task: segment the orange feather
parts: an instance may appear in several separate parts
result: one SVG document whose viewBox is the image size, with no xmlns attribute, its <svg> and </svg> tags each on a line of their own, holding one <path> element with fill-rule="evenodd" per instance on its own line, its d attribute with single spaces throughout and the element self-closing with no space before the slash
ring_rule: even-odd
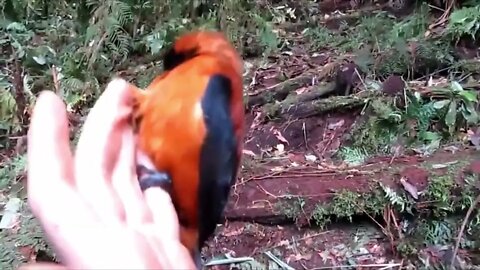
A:
<svg viewBox="0 0 480 270">
<path fill-rule="evenodd" d="M 146 90 L 136 92 L 137 107 L 135 115 L 139 117 L 138 132 L 138 147 L 151 161 L 157 171 L 169 172 L 173 183 L 171 193 L 172 199 L 177 211 L 181 227 L 180 237 L 182 242 L 192 253 L 198 249 L 200 219 L 198 202 L 200 175 L 201 149 L 209 129 L 204 120 L 204 113 L 201 103 L 211 77 L 215 75 L 222 75 L 229 79 L 231 92 L 230 99 L 230 114 L 237 143 L 236 155 L 239 161 L 241 160 L 244 132 L 244 116 L 242 72 L 242 61 L 233 47 L 222 34 L 215 32 L 191 32 L 179 38 L 174 44 L 172 50 L 175 56 L 167 61 L 175 62 L 174 66 L 153 80 Z"/>
</svg>

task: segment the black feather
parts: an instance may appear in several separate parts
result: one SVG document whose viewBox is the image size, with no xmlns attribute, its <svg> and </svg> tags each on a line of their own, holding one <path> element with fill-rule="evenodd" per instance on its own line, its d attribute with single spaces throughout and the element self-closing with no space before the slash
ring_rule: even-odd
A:
<svg viewBox="0 0 480 270">
<path fill-rule="evenodd" d="M 198 56 L 198 49 L 197 47 L 190 49 L 192 50 L 182 51 L 180 52 L 176 51 L 174 47 L 172 47 L 164 54 L 163 59 L 163 65 L 164 71 L 167 71 L 172 70 L 176 67 L 189 60 L 197 56 Z"/>
<path fill-rule="evenodd" d="M 214 232 L 223 215 L 223 211 L 227 202 L 231 186 L 236 178 L 236 174 L 239 161 L 236 152 L 238 143 L 235 136 L 230 110 L 230 98 L 232 93 L 231 82 L 226 76 L 220 75 L 213 75 L 209 81 L 202 102 L 202 109 L 207 132 L 201 151 L 200 164 L 199 204 L 199 250 L 205 242 Z"/>
</svg>

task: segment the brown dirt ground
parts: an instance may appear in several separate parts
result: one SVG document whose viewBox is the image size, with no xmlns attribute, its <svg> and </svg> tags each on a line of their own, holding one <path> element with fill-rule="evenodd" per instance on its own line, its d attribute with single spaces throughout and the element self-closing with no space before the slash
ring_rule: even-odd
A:
<svg viewBox="0 0 480 270">
<path fill-rule="evenodd" d="M 311 269 L 326 266 L 353 264 L 378 264 L 401 260 L 393 257 L 386 239 L 378 229 L 370 224 L 356 221 L 353 225 L 335 224 L 326 229 L 307 227 L 305 222 L 301 224 L 287 224 L 282 214 L 274 212 L 272 206 L 280 197 L 289 195 L 300 196 L 306 199 L 305 211 L 313 211 L 308 207 L 323 201 L 327 202 L 337 190 L 345 189 L 360 192 L 369 192 L 373 179 L 380 180 L 387 185 L 399 187 L 398 180 L 403 176 L 407 177 L 409 182 L 420 190 L 424 189 L 428 183 L 429 174 L 422 166 L 427 163 L 440 164 L 452 161 L 476 160 L 470 166 L 470 170 L 480 173 L 480 158 L 475 156 L 470 150 L 461 151 L 455 155 L 443 150 L 428 159 L 415 155 L 397 157 L 392 161 L 391 157 L 378 157 L 370 160 L 360 167 L 350 168 L 334 160 L 332 156 L 340 147 L 356 121 L 359 114 L 359 109 L 348 113 L 333 113 L 298 120 L 287 115 L 282 115 L 282 121 L 263 122 L 262 108 L 253 108 L 247 115 L 246 122 L 249 129 L 247 134 L 242 172 L 233 191 L 225 213 L 227 220 L 225 224 L 219 227 L 215 237 L 210 241 L 203 253 L 207 261 L 214 257 L 229 254 L 235 257 L 252 256 L 261 263 L 267 263 L 264 251 L 275 251 L 278 258 L 287 263 L 295 269 Z M 292 54 L 281 54 L 268 66 L 252 70 L 247 77 L 253 78 L 249 92 L 254 93 L 266 91 L 286 78 L 292 78 L 313 70 L 319 74 L 323 73 L 322 68 L 331 62 L 331 52 L 323 51 L 314 56 L 301 46 L 290 48 Z M 330 13 L 339 10 L 352 9 L 350 0 L 329 0 L 320 2 L 318 8 L 323 13 Z M 306 84 L 298 86 L 297 93 L 308 93 L 311 88 L 306 80 Z M 333 19 L 324 23 L 330 28 L 338 28 L 338 21 Z M 301 34 L 289 33 L 301 42 Z M 435 174 L 445 174 L 445 169 L 437 169 Z M 216 267 L 212 269 L 229 269 L 229 266 Z M 316 156 L 315 162 L 305 157 Z M 278 144 L 283 145 L 283 151 L 279 151 Z M 382 5 L 388 1 L 376 1 Z"/>
<path fill-rule="evenodd" d="M 321 117 L 314 117 L 298 121 L 257 125 L 249 118 L 250 129 L 246 141 L 245 150 L 259 156 L 264 152 L 272 152 L 271 148 L 279 144 L 285 144 L 284 153 L 260 163 L 250 155 L 245 155 L 242 175 L 235 186 L 225 213 L 227 220 L 226 224 L 220 227 L 216 236 L 205 250 L 204 255 L 210 258 L 224 254 L 235 256 L 252 256 L 259 262 L 265 261 L 266 257 L 261 253 L 267 250 L 275 250 L 280 253 L 279 258 L 296 269 L 309 269 L 344 264 L 350 260 L 357 264 L 372 264 L 385 263 L 393 257 L 387 240 L 375 226 L 354 224 L 348 226 L 335 224 L 333 228 L 326 230 L 309 227 L 308 221 L 316 204 L 320 202 L 328 202 L 335 192 L 344 189 L 361 193 L 369 192 L 374 179 L 394 188 L 401 188 L 399 178 L 404 177 L 420 191 L 427 187 L 429 174 L 444 175 L 449 167 L 426 171 L 425 167 L 434 164 L 447 164 L 451 162 L 460 162 L 462 166 L 473 171 L 480 171 L 479 161 L 469 162 L 480 158 L 478 154 L 468 149 L 464 149 L 452 155 L 449 151 L 443 150 L 428 158 L 415 155 L 408 155 L 397 157 L 392 161 L 392 157 L 378 157 L 368 160 L 364 165 L 354 168 L 348 168 L 343 164 L 339 164 L 329 157 L 341 145 L 343 135 L 349 132 L 355 117 L 350 114 L 332 114 Z M 301 197 L 305 202 L 304 211 L 306 218 L 294 225 L 289 223 L 285 214 L 276 212 L 273 206 L 282 199 L 291 195 Z M 371 256 L 361 255 L 357 258 L 354 250 L 335 249 L 339 246 L 359 246 L 355 236 L 360 227 L 366 231 L 361 234 L 366 240 L 361 246 L 372 251 L 364 251 Z M 321 158 L 314 162 L 306 160 L 305 154 L 311 154 Z M 304 128 L 309 136 L 305 139 Z"/>
<path fill-rule="evenodd" d="M 392 257 L 385 248 L 386 243 L 380 231 L 366 224 L 358 224 L 354 227 L 342 225 L 337 225 L 333 228 L 324 230 L 312 229 L 299 229 L 293 226 L 266 226 L 253 223 L 231 222 L 220 228 L 218 234 L 212 241 L 205 254 L 209 259 L 220 254 L 229 254 L 235 257 L 251 256 L 261 263 L 267 263 L 268 258 L 261 253 L 268 251 L 277 252 L 277 257 L 295 269 L 310 269 L 318 267 L 344 264 L 345 259 L 350 256 L 357 257 L 356 261 L 363 264 L 378 263 L 384 263 Z M 345 251 L 345 246 L 355 244 L 364 246 L 365 250 L 360 249 L 351 251 Z M 211 269 L 230 269 L 226 266 L 216 266 Z"/>
<path fill-rule="evenodd" d="M 369 192 L 373 179 L 379 180 L 388 186 L 400 188 L 399 179 L 404 177 L 421 192 L 427 185 L 430 172 L 424 168 L 430 164 L 446 164 L 450 162 L 460 162 L 463 167 L 469 165 L 469 160 L 479 160 L 479 155 L 468 149 L 459 150 L 455 155 L 445 149 L 428 158 L 417 155 L 406 155 L 395 158 L 387 157 L 372 158 L 360 167 L 349 168 L 333 159 L 332 155 L 342 144 L 345 134 L 348 134 L 359 113 L 355 111 L 348 114 L 342 113 L 335 113 L 298 120 L 281 117 L 286 121 L 274 121 L 263 123 L 260 120 L 261 109 L 251 111 L 246 120 L 249 131 L 246 139 L 244 160 L 242 174 L 233 190 L 231 198 L 226 210 L 227 223 L 219 228 L 216 236 L 204 251 L 204 255 L 208 258 L 225 254 L 236 256 L 254 256 L 256 260 L 261 262 L 267 259 L 261 252 L 268 250 L 275 250 L 280 253 L 279 258 L 296 269 L 306 269 L 343 264 L 354 257 L 354 263 L 384 263 L 392 258 L 387 242 L 378 229 L 371 225 L 360 226 L 356 224 L 350 226 L 336 225 L 333 229 L 323 230 L 307 227 L 308 219 L 303 220 L 302 229 L 292 224 L 286 226 L 284 214 L 275 212 L 272 206 L 280 199 L 290 195 L 302 197 L 306 202 L 304 209 L 306 216 L 311 215 L 312 207 L 322 201 L 327 202 L 336 191 L 343 189 L 359 192 Z M 367 255 L 355 255 L 355 250 L 335 249 L 341 246 L 357 246 L 357 231 L 361 229 L 365 229 L 361 236 L 367 239 L 362 245 Z M 480 171 L 480 164 L 476 161 L 466 168 L 475 171 Z M 439 175 L 446 173 L 447 168 L 433 169 L 433 173 Z M 275 154 L 275 147 L 281 143 L 284 147 L 283 152 Z M 312 155 L 317 157 L 317 161 L 308 161 L 304 155 Z M 228 269 L 215 266 L 215 269 Z"/>
<path fill-rule="evenodd" d="M 232 193 L 225 215 L 227 220 L 225 224 L 219 227 L 216 235 L 208 244 L 203 253 L 207 260 L 226 254 L 236 257 L 252 256 L 261 263 L 267 263 L 265 251 L 276 251 L 279 258 L 295 269 L 310 269 L 335 265 L 356 264 L 379 264 L 393 261 L 400 262 L 401 258 L 394 258 L 384 235 L 372 224 L 357 223 L 349 225 L 336 224 L 325 230 L 306 226 L 309 220 L 305 220 L 300 224 L 287 224 L 284 214 L 275 212 L 272 206 L 280 199 L 289 196 L 299 196 L 307 201 L 304 209 L 306 216 L 311 215 L 312 207 L 319 202 L 327 202 L 335 192 L 344 189 L 359 192 L 370 192 L 373 180 L 380 180 L 383 184 L 396 188 L 400 188 L 399 178 L 404 177 L 420 191 L 426 187 L 431 173 L 438 175 L 445 174 L 448 168 L 439 168 L 427 171 L 425 167 L 434 164 L 461 163 L 462 167 L 480 173 L 480 161 L 475 161 L 469 166 L 471 160 L 480 160 L 480 156 L 467 149 L 460 149 L 455 155 L 446 150 L 440 151 L 433 156 L 428 158 L 417 155 L 405 155 L 394 158 L 388 157 L 374 157 L 359 167 L 349 168 L 332 157 L 345 140 L 345 135 L 349 133 L 357 120 L 360 110 L 356 110 L 346 113 L 334 113 L 301 119 L 282 115 L 282 121 L 264 121 L 262 107 L 250 109 L 245 121 L 249 128 L 246 139 L 242 172 Z M 314 57 L 300 46 L 291 48 L 292 55 L 280 55 L 270 65 L 250 71 L 249 77 L 253 79 L 248 90 L 252 96 L 261 92 L 270 90 L 286 78 L 292 78 L 312 70 L 322 73 L 321 68 L 330 62 L 330 52 L 321 52 Z M 323 12 L 332 12 L 337 9 L 350 9 L 350 1 L 323 1 L 320 5 Z M 296 90 L 297 94 L 308 93 L 311 88 L 307 83 Z M 215 266 L 211 269 L 231 269 L 226 266 Z M 329 27 L 336 28 L 334 20 L 327 23 Z M 314 155 L 316 160 L 306 159 Z M 363 269 L 358 266 L 354 269 Z"/>
</svg>

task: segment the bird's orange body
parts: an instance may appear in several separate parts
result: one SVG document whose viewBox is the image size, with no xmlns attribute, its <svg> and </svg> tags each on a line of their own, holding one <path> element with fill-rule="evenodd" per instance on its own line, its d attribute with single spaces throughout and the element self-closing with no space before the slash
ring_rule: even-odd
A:
<svg viewBox="0 0 480 270">
<path fill-rule="evenodd" d="M 153 80 L 146 90 L 138 93 L 136 114 L 139 118 L 138 131 L 138 148 L 150 159 L 155 171 L 169 173 L 172 183 L 170 193 L 178 215 L 181 227 L 180 237 L 183 244 L 193 253 L 199 251 L 200 247 L 213 232 L 211 227 L 220 222 L 219 211 L 223 211 L 230 186 L 234 183 L 242 153 L 244 130 L 243 86 L 241 73 L 242 67 L 241 61 L 235 50 L 221 34 L 214 32 L 195 32 L 183 36 L 175 42 L 172 49 L 165 57 L 165 72 Z M 222 167 L 222 159 L 233 160 Z M 228 100 L 228 105 L 221 101 L 223 94 Z"/>
</svg>

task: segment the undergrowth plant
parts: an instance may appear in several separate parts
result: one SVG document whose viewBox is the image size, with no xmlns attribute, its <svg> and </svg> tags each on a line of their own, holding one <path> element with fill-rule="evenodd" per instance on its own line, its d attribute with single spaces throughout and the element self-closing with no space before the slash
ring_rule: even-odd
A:
<svg viewBox="0 0 480 270">
<path fill-rule="evenodd" d="M 4 191 L 8 190 L 15 184 L 17 180 L 21 180 L 25 176 L 26 170 L 26 155 L 21 155 L 14 157 L 9 160 L 5 160 L 0 166 L 0 190 Z"/>
<path fill-rule="evenodd" d="M 195 29 L 218 29 L 223 31 L 244 56 L 270 56 L 289 44 L 282 40 L 282 31 L 276 28 L 283 23 L 298 23 L 298 18 L 312 11 L 299 11 L 285 3 L 275 8 L 271 2 L 248 0 L 183 1 L 175 0 L 164 1 L 114 0 L 48 1 L 0 0 L 0 45 L 2 69 L 0 73 L 0 148 L 12 150 L 13 144 L 11 138 L 25 135 L 30 110 L 38 92 L 47 89 L 54 91 L 64 99 L 69 112 L 78 115 L 85 115 L 110 78 L 118 74 L 144 88 L 161 70 L 161 54 L 174 40 L 177 35 Z M 341 24 L 339 32 L 322 27 L 304 30 L 305 38 L 311 40 L 317 49 L 333 48 L 341 54 L 352 52 L 357 55 L 356 62 L 361 68 L 377 78 L 395 73 L 404 74 L 406 78 L 419 73 L 425 74 L 450 65 L 454 62 L 451 43 L 465 36 L 478 37 L 480 12 L 478 6 L 468 6 L 452 12 L 444 35 L 432 39 L 428 38 L 430 7 L 422 4 L 414 14 L 399 20 L 383 12 L 361 17 L 354 25 Z M 392 153 L 392 144 L 403 138 L 411 145 L 438 147 L 440 140 L 453 139 L 457 130 L 479 123 L 475 108 L 477 101 L 476 93 L 454 82 L 450 86 L 433 91 L 431 96 L 423 96 L 407 90 L 402 105 L 398 105 L 398 99 L 372 100 L 367 109 L 369 116 L 363 128 L 354 134 L 354 144 L 341 148 L 339 154 L 351 165 L 360 165 L 371 153 Z M 412 205 L 392 190 L 384 187 L 378 199 L 366 199 L 350 192 L 339 192 L 330 206 L 317 206 L 314 217 L 320 226 L 330 222 L 330 214 L 349 219 L 365 209 L 379 215 L 386 202 L 403 211 Z M 46 251 L 52 256 L 33 217 L 29 213 L 21 217 L 20 228 L 13 232 L 5 230 L 0 233 L 4 244 L 0 249 L 0 268 L 6 269 L 28 259 L 19 252 L 18 247 Z M 8 191 L 24 177 L 26 166 L 25 155 L 3 160 L 0 169 L 0 190 Z M 305 201 L 297 199 L 289 209 L 288 216 L 304 210 Z M 435 193 L 431 193 L 432 198 L 446 199 Z M 318 6 L 311 1 L 308 6 Z M 19 195 L 13 191 L 10 196 Z M 445 205 L 451 202 L 443 200 Z"/>
<path fill-rule="evenodd" d="M 448 88 L 437 88 L 432 91 L 432 95 L 436 97 L 440 100 L 434 102 L 434 108 L 438 110 L 442 115 L 444 120 L 444 124 L 446 125 L 451 136 L 458 127 L 466 127 L 478 124 L 479 120 L 479 116 L 476 108 L 478 103 L 477 92 L 473 90 L 465 90 L 457 81 L 453 81 Z"/>
<path fill-rule="evenodd" d="M 314 48 L 321 49 L 329 48 L 344 53 L 353 53 L 357 55 L 355 62 L 363 71 L 381 78 L 393 74 L 400 74 L 408 78 L 418 77 L 451 66 L 455 64 L 455 58 L 451 42 L 455 38 L 448 34 L 433 38 L 428 35 L 431 15 L 431 8 L 425 3 L 421 3 L 414 12 L 402 19 L 398 19 L 386 12 L 378 12 L 373 15 L 369 14 L 361 17 L 354 23 L 342 22 L 337 30 L 329 29 L 325 27 L 311 28 L 305 30 L 306 37 L 311 40 Z M 471 28 L 466 21 L 461 21 L 459 29 Z"/>
<path fill-rule="evenodd" d="M 0 72 L 0 148 L 14 153 L 17 140 L 26 134 L 30 112 L 39 91 L 52 90 L 62 97 L 73 119 L 80 119 L 87 113 L 112 76 L 120 76 L 142 87 L 146 87 L 154 77 L 162 72 L 161 55 L 178 35 L 195 29 L 209 29 L 222 30 L 242 54 L 265 56 L 276 52 L 281 44 L 281 39 L 275 30 L 274 17 L 269 7 L 263 7 L 261 3 L 252 0 L 184 1 L 175 0 L 165 1 L 109 0 L 94 1 L 90 0 L 53 2 L 49 1 L 0 0 L 0 47 L 2 68 Z M 31 258 L 22 256 L 20 250 L 49 251 L 33 216 L 21 215 L 20 229 L 0 231 L 2 242 L 0 246 L 0 269 L 10 269 Z M 25 198 L 14 189 L 22 189 L 25 165 L 22 158 L 8 159 L 2 155 L 0 161 L 0 193 Z"/>
<path fill-rule="evenodd" d="M 480 7 L 478 4 L 470 7 L 463 7 L 459 9 L 454 10 L 451 14 L 447 26 L 447 32 L 453 39 L 458 40 L 464 36 L 468 36 L 475 40 L 477 39 L 480 32 Z"/>
<path fill-rule="evenodd" d="M 122 76 L 135 82 L 141 82 L 143 87 L 157 74 L 161 72 L 159 59 L 163 50 L 171 44 L 177 35 L 195 29 L 221 29 L 242 53 L 247 48 L 259 54 L 271 54 L 277 50 L 280 42 L 273 25 L 268 21 L 274 19 L 268 8 L 259 9 L 259 4 L 250 0 L 235 1 L 229 0 L 213 1 L 169 1 L 165 2 L 126 0 L 119 0 L 52 2 L 31 2 L 23 0 L 1 0 L 4 5 L 2 9 L 0 43 L 6 67 L 0 75 L 0 144 L 6 145 L 9 135 L 24 130 L 27 109 L 34 100 L 34 96 L 38 91 L 46 89 L 54 90 L 65 99 L 69 111 L 84 114 L 101 92 L 105 84 L 115 73 L 120 72 Z M 146 65 L 142 72 L 131 67 Z M 53 79 L 55 73 L 57 80 L 56 84 Z"/>
<path fill-rule="evenodd" d="M 431 154 L 439 147 L 441 142 L 455 140 L 459 130 L 476 126 L 480 121 L 476 107 L 478 103 L 477 92 L 465 89 L 458 82 L 454 81 L 445 87 L 433 87 L 429 93 L 422 95 L 418 92 L 406 90 L 404 96 L 371 101 L 367 109 L 368 115 L 364 123 L 352 133 L 352 146 L 342 148 L 339 153 L 343 160 L 353 163 L 361 162 L 367 156 L 375 154 L 395 154 L 392 145 L 401 143 L 405 147 L 413 147 L 422 148 L 426 154 Z"/>
</svg>

